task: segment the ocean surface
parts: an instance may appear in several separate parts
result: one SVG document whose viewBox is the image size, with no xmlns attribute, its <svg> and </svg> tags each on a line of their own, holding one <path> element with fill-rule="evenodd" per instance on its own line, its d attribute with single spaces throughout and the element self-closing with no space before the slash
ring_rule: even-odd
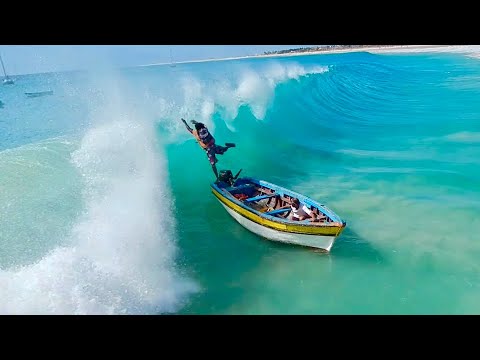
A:
<svg viewBox="0 0 480 360">
<path fill-rule="evenodd" d="M 0 86 L 0 236 L 0 314 L 480 314 L 480 60 L 474 51 L 376 54 L 365 52 L 222 61 L 114 69 L 103 63 L 89 71 L 19 75 L 14 86 Z M 260 178 L 300 192 L 326 204 L 347 222 L 347 227 L 328 254 L 265 240 L 249 232 L 229 216 L 209 190 L 214 176 L 206 156 L 181 122 L 180 117 L 206 122 L 219 143 L 234 142 L 237 146 L 219 157 L 218 168 Z M 52 96 L 27 98 L 25 92 L 53 90 Z"/>
</svg>

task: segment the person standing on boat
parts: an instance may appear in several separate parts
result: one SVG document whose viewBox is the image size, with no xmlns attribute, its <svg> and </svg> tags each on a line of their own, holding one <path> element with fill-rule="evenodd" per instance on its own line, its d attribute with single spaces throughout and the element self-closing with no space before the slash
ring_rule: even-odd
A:
<svg viewBox="0 0 480 360">
<path fill-rule="evenodd" d="M 216 166 L 218 159 L 216 158 L 216 154 L 222 155 L 231 147 L 235 147 L 235 144 L 231 143 L 226 143 L 225 146 L 216 145 L 214 137 L 211 134 L 208 129 L 203 123 L 193 120 L 191 121 L 193 125 L 194 123 L 195 129 L 192 129 L 183 118 L 181 120 L 185 125 L 187 129 L 195 138 L 199 144 L 206 152 L 216 178 L 218 181 L 218 172 Z"/>
</svg>

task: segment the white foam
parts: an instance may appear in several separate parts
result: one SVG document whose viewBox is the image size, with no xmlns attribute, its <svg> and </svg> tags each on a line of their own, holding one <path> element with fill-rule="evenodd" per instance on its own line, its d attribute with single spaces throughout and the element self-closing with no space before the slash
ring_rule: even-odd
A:
<svg viewBox="0 0 480 360">
<path fill-rule="evenodd" d="M 84 210 L 62 247 L 55 248 L 36 263 L 18 268 L 0 270 L 0 314 L 140 314 L 173 312 L 181 307 L 189 294 L 198 289 L 195 283 L 180 275 L 175 260 L 177 253 L 176 240 L 176 225 L 174 215 L 175 204 L 169 189 L 168 176 L 165 156 L 156 145 L 153 124 L 137 116 L 131 110 L 124 107 L 119 89 L 102 108 L 94 108 L 92 122 L 98 124 L 88 130 L 82 140 L 80 146 L 72 155 L 72 160 L 85 184 L 83 196 Z"/>
<path fill-rule="evenodd" d="M 176 133 L 175 140 L 189 138 L 183 126 L 179 123 L 178 118 L 193 119 L 205 123 L 211 132 L 215 134 L 215 126 L 213 120 L 213 114 L 218 113 L 229 128 L 234 132 L 235 128 L 233 122 L 238 114 L 240 107 L 245 106 L 249 107 L 256 119 L 261 120 L 265 118 L 268 108 L 274 98 L 275 90 L 279 84 L 289 80 L 298 80 L 302 77 L 314 74 L 319 74 L 329 71 L 327 66 L 319 66 L 305 67 L 296 63 L 280 63 L 272 61 L 266 67 L 259 69 L 253 69 L 249 67 L 244 67 L 228 76 L 223 76 L 218 81 L 206 83 L 192 75 L 183 75 L 181 82 L 182 96 L 178 97 L 182 102 L 165 109 L 159 112 L 161 119 L 170 118 L 176 124 L 168 129 Z"/>
</svg>

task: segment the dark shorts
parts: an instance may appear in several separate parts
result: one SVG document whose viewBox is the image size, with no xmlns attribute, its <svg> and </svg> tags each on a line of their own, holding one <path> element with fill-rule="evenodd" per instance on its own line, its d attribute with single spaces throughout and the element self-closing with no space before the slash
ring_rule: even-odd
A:
<svg viewBox="0 0 480 360">
<path fill-rule="evenodd" d="M 217 164 L 218 160 L 216 157 L 216 154 L 218 154 L 222 155 L 227 149 L 228 148 L 221 146 L 217 145 L 213 145 L 206 149 L 207 156 L 209 160 L 211 165 Z"/>
</svg>

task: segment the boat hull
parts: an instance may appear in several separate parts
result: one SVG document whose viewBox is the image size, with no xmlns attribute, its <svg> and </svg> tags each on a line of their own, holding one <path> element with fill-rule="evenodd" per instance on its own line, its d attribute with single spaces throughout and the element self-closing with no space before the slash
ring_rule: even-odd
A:
<svg viewBox="0 0 480 360">
<path fill-rule="evenodd" d="M 220 203 L 233 218 L 240 224 L 248 230 L 260 236 L 270 240 L 280 242 L 315 248 L 329 252 L 333 245 L 337 236 L 331 235 L 324 235 L 306 234 L 287 232 L 270 228 L 259 224 L 245 217 L 239 213 L 225 205 L 222 201 L 218 200 Z"/>
<path fill-rule="evenodd" d="M 41 92 L 27 92 L 24 94 L 28 97 L 39 97 L 44 96 L 53 95 L 53 91 L 45 91 Z"/>
<path fill-rule="evenodd" d="M 274 241 L 304 246 L 330 252 L 335 241 L 341 234 L 346 226 L 346 222 L 325 205 L 303 195 L 277 185 L 261 180 L 247 177 L 243 177 L 233 182 L 218 181 L 211 184 L 212 193 L 229 214 L 240 224 L 248 230 L 264 238 Z M 287 214 L 283 216 L 278 215 L 290 211 L 289 200 L 296 198 L 312 210 L 318 210 L 322 215 L 313 222 L 306 220 L 295 221 Z M 269 201 L 261 203 L 259 202 L 271 198 L 277 198 L 269 208 Z M 230 175 L 226 172 L 222 174 L 222 179 Z"/>
</svg>

